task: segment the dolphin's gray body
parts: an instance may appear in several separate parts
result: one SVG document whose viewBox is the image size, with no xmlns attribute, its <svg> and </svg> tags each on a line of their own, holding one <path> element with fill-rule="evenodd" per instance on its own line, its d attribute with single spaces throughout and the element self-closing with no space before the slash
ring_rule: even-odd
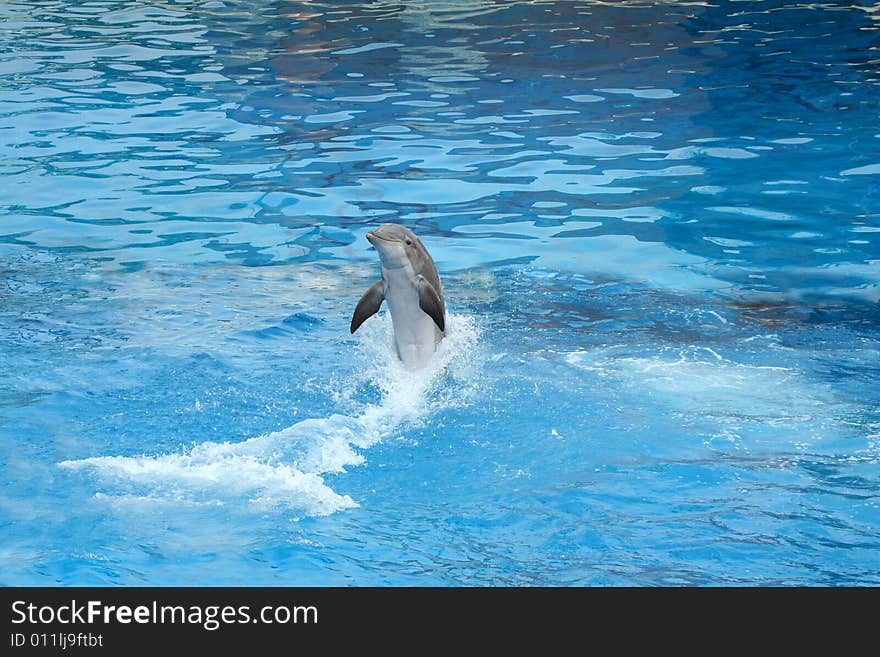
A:
<svg viewBox="0 0 880 657">
<path fill-rule="evenodd" d="M 353 334 L 363 322 L 378 311 L 383 301 L 387 300 L 392 319 L 395 343 L 399 357 L 407 369 L 418 369 L 425 366 L 444 336 L 445 326 L 445 307 L 441 282 L 435 264 L 422 243 L 408 228 L 395 224 L 384 224 L 377 229 L 367 233 L 366 237 L 379 253 L 382 276 L 361 298 L 353 314 L 350 330 Z"/>
</svg>

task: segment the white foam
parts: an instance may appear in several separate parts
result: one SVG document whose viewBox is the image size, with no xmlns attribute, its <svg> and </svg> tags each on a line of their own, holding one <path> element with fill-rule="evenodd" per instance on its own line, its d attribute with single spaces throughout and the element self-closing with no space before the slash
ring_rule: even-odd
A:
<svg viewBox="0 0 880 657">
<path fill-rule="evenodd" d="M 109 489 L 98 494 L 119 504 L 129 499 L 137 504 L 170 502 L 192 506 L 238 504 L 245 500 L 256 509 L 284 508 L 312 516 L 325 515 L 358 505 L 349 495 L 337 493 L 323 480 L 325 475 L 341 473 L 364 462 L 363 450 L 397 433 L 425 421 L 431 414 L 443 408 L 467 402 L 477 382 L 478 359 L 474 357 L 479 332 L 472 318 L 449 314 L 446 336 L 428 366 L 420 371 L 407 371 L 393 352 L 391 317 L 386 313 L 364 324 L 359 333 L 355 357 L 363 366 L 344 382 L 337 398 L 348 399 L 364 384 L 377 388 L 381 399 L 373 404 L 361 404 L 351 413 L 303 420 L 287 428 L 239 442 L 204 442 L 174 454 L 127 456 L 102 456 L 60 462 L 61 467 L 72 470 L 86 470 L 95 474 Z"/>
<path fill-rule="evenodd" d="M 756 365 L 733 361 L 712 349 L 693 347 L 650 354 L 629 355 L 623 348 L 609 348 L 571 352 L 565 358 L 567 364 L 613 378 L 645 399 L 651 399 L 674 413 L 712 418 L 722 422 L 757 422 L 779 426 L 799 426 L 824 417 L 835 401 L 827 390 L 806 380 L 798 371 L 787 367 Z"/>
</svg>

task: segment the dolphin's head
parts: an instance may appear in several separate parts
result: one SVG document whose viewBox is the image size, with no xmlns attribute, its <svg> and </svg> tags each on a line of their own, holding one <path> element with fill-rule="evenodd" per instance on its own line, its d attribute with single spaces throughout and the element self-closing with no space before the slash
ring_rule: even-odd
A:
<svg viewBox="0 0 880 657">
<path fill-rule="evenodd" d="M 396 224 L 384 224 L 375 230 L 367 232 L 366 238 L 377 250 L 384 267 L 390 269 L 404 267 L 407 263 L 411 264 L 418 261 L 422 256 L 421 252 L 423 248 L 418 238 L 406 227 Z"/>
</svg>

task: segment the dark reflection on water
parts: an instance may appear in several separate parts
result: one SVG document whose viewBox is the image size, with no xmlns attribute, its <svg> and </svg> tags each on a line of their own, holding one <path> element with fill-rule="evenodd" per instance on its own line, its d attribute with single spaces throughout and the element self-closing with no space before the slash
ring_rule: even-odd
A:
<svg viewBox="0 0 880 657">
<path fill-rule="evenodd" d="M 405 221 L 427 234 L 481 240 L 482 233 L 459 230 L 501 224 L 507 236 L 461 264 L 476 265 L 507 257 L 540 256 L 555 247 L 578 250 L 598 236 L 626 236 L 665 247 L 648 280 L 660 286 L 681 284 L 666 274 L 682 264 L 676 252 L 691 254 L 692 285 L 718 288 L 713 279 L 763 299 L 814 299 L 841 295 L 876 301 L 878 133 L 878 80 L 875 52 L 878 13 L 873 5 L 754 2 L 705 6 L 689 3 L 499 2 L 249 3 L 50 2 L 5 5 L 4 53 L 0 63 L 0 105 L 7 124 L 1 133 L 5 243 L 102 255 L 117 263 L 162 257 L 172 260 L 228 260 L 253 265 L 357 256 L 339 247 L 357 242 L 364 226 L 380 221 Z M 511 242 L 521 236 L 544 238 L 541 247 Z M 586 268 L 603 272 L 601 258 Z"/>
</svg>

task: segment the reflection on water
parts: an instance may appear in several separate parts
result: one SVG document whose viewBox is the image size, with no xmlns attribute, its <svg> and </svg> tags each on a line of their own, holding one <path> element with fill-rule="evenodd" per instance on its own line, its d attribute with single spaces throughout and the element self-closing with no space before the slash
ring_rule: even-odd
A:
<svg viewBox="0 0 880 657">
<path fill-rule="evenodd" d="M 419 225 L 426 234 L 466 234 L 464 227 L 519 223 L 521 237 L 546 224 L 566 228 L 586 212 L 598 225 L 589 233 L 562 231 L 546 244 L 576 250 L 607 234 L 663 245 L 671 261 L 653 279 L 659 284 L 685 251 L 705 264 L 690 270 L 766 297 L 834 294 L 877 300 L 875 184 L 878 148 L 875 124 L 878 79 L 869 47 L 878 32 L 872 7 L 750 4 L 740 9 L 683 4 L 447 2 L 396 3 L 170 3 L 106 2 L 71 8 L 64 2 L 6 5 L 1 108 L 12 120 L 2 131 L 5 221 L 4 242 L 85 253 L 113 264 L 154 259 L 209 261 L 223 259 L 258 265 L 326 258 L 337 246 L 355 242 L 362 224 L 396 219 Z M 788 272 L 794 264 L 822 278 L 802 286 Z M 469 266 L 493 261 L 499 252 L 470 253 Z M 536 245 L 525 251 L 538 257 L 546 252 Z M 641 212 L 639 222 L 625 216 L 629 210 Z M 302 231 L 324 225 L 334 230 Z"/>
</svg>

